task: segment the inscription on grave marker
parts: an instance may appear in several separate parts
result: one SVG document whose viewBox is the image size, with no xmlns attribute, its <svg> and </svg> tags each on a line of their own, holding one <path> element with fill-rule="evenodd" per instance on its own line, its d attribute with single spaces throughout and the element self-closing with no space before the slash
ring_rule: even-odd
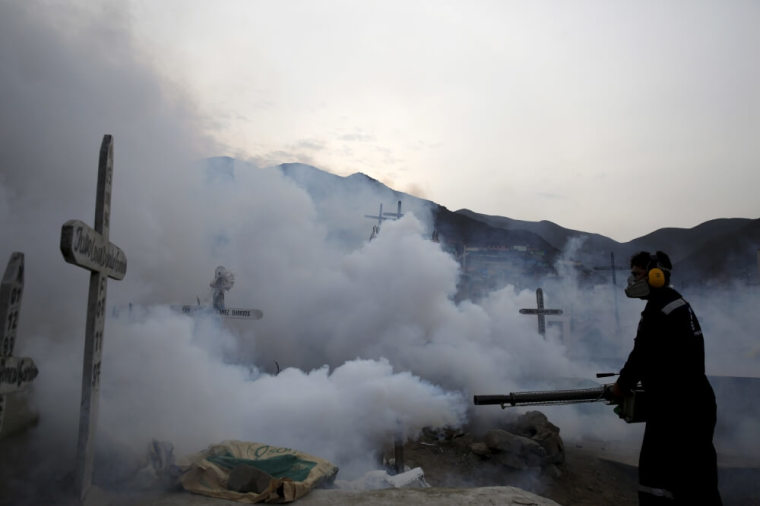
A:
<svg viewBox="0 0 760 506">
<path fill-rule="evenodd" d="M 79 220 L 68 220 L 62 227 L 60 247 L 65 261 L 91 271 L 89 289 L 84 352 L 77 460 L 77 484 L 80 498 L 84 499 L 91 485 L 93 461 L 93 445 L 98 413 L 100 380 L 106 306 L 107 278 L 123 279 L 126 273 L 126 255 L 116 246 L 109 242 L 110 214 L 110 205 L 113 165 L 113 138 L 105 134 L 100 149 L 94 230 Z"/>
<path fill-rule="evenodd" d="M 6 400 L 5 395 L 22 390 L 30 384 L 38 375 L 38 370 L 32 358 L 12 357 L 15 346 L 20 308 L 24 282 L 24 254 L 15 251 L 11 256 L 0 284 L 0 344 L 0 432 L 2 428 L 6 409 Z"/>
</svg>

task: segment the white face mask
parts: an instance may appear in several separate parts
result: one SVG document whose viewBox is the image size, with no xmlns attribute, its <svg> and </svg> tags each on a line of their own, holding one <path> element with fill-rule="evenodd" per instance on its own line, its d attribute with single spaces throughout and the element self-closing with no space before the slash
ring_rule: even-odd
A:
<svg viewBox="0 0 760 506">
<path fill-rule="evenodd" d="M 630 275 L 627 281 L 627 286 L 625 289 L 625 293 L 628 297 L 633 298 L 644 298 L 650 295 L 650 289 L 649 284 L 646 277 L 636 280 L 634 276 Z"/>
</svg>

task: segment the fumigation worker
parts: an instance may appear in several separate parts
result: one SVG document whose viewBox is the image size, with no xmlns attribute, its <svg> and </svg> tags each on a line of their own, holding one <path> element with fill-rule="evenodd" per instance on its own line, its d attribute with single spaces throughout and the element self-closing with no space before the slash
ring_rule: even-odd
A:
<svg viewBox="0 0 760 506">
<path fill-rule="evenodd" d="M 646 426 L 639 458 L 639 502 L 640 506 L 659 505 L 697 505 L 710 506 L 722 504 L 718 489 L 716 452 L 712 443 L 717 409 L 713 390 L 705 374 L 704 341 L 699 322 L 691 307 L 670 284 L 671 261 L 665 253 L 658 251 L 654 254 L 640 252 L 631 257 L 631 272 L 625 292 L 628 297 L 646 300 L 632 350 L 612 390 L 614 396 L 621 397 L 640 382 L 646 394 Z"/>
</svg>

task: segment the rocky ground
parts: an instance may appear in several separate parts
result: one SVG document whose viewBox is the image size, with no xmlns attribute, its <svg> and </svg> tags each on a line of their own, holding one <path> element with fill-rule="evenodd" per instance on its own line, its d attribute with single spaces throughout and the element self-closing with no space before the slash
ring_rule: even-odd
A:
<svg viewBox="0 0 760 506">
<path fill-rule="evenodd" d="M 595 440 L 564 441 L 564 462 L 555 466 L 517 470 L 506 467 L 493 456 L 483 457 L 471 452 L 472 444 L 480 439 L 463 431 L 443 440 L 425 433 L 418 441 L 408 443 L 404 448 L 405 464 L 410 467 L 418 466 L 423 469 L 427 483 L 434 487 L 475 487 L 514 486 L 550 499 L 565 506 L 637 506 L 637 471 L 638 447 L 623 446 Z M 760 506 L 760 460 L 719 453 L 719 483 L 724 506 Z"/>
<path fill-rule="evenodd" d="M 600 443 L 578 443 L 564 442 L 564 462 L 548 468 L 529 468 L 521 470 L 508 468 L 492 457 L 479 456 L 471 451 L 471 446 L 476 439 L 472 434 L 460 433 L 450 439 L 440 440 L 428 434 L 404 447 L 405 464 L 410 467 L 420 467 L 424 470 L 427 483 L 434 487 L 470 487 L 515 486 L 548 498 L 562 505 L 585 506 L 602 506 L 606 505 L 627 506 L 637 506 L 637 476 L 635 467 L 603 458 L 600 454 Z"/>
</svg>

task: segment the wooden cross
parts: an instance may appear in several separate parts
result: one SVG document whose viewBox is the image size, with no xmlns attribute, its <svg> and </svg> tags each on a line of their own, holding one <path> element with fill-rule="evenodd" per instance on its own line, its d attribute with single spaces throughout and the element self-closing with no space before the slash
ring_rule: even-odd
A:
<svg viewBox="0 0 760 506">
<path fill-rule="evenodd" d="M 399 220 L 403 215 L 404 217 L 404 213 L 401 212 L 402 202 L 400 199 L 397 203 L 397 211 L 396 213 L 388 212 L 382 213 L 382 210 L 381 213 L 382 215 L 386 216 L 390 216 L 395 220 Z"/>
<path fill-rule="evenodd" d="M 16 338 L 19 314 L 24 282 L 24 254 L 19 252 L 13 252 L 7 266 L 0 287 L 0 342 L 0 432 L 2 431 L 6 402 L 5 394 L 16 392 L 25 388 L 38 376 L 38 369 L 31 358 L 20 358 L 12 356 Z"/>
<path fill-rule="evenodd" d="M 60 248 L 66 262 L 91 270 L 86 325 L 77 456 L 77 486 L 80 498 L 84 499 L 91 485 L 93 462 L 93 445 L 98 412 L 101 364 L 106 306 L 107 277 L 119 280 L 124 278 L 127 264 L 126 257 L 121 249 L 109 242 L 110 208 L 113 166 L 113 140 L 111 135 L 105 135 L 100 148 L 94 230 L 79 220 L 68 220 L 62 227 Z"/>
<path fill-rule="evenodd" d="M 381 225 L 383 220 L 387 220 L 388 219 L 383 212 L 383 206 L 381 202 L 380 204 L 379 211 L 377 215 L 365 215 L 366 218 L 376 219 L 378 220 L 377 227 L 379 229 Z"/>
<path fill-rule="evenodd" d="M 373 240 L 379 233 L 382 221 L 388 219 L 388 218 L 384 216 L 382 203 L 380 203 L 378 215 L 377 216 L 369 215 L 365 215 L 366 218 L 377 219 L 378 221 L 377 225 L 373 225 L 372 231 L 369 240 Z"/>
<path fill-rule="evenodd" d="M 378 221 L 377 225 L 373 226 L 371 234 L 369 240 L 373 240 L 379 234 L 381 226 L 383 220 L 391 219 L 395 220 L 399 219 L 405 214 L 401 212 L 401 208 L 402 202 L 399 200 L 397 204 L 397 212 L 394 213 L 390 212 L 383 212 L 383 206 L 381 202 L 380 205 L 378 215 L 365 215 L 366 218 L 377 219 Z"/>
<path fill-rule="evenodd" d="M 559 315 L 563 314 L 563 310 L 559 309 L 544 309 L 543 291 L 540 287 L 536 291 L 537 309 L 521 309 L 518 311 L 522 314 L 535 314 L 538 318 L 538 331 L 541 336 L 545 336 L 546 324 L 545 315 Z"/>
</svg>

